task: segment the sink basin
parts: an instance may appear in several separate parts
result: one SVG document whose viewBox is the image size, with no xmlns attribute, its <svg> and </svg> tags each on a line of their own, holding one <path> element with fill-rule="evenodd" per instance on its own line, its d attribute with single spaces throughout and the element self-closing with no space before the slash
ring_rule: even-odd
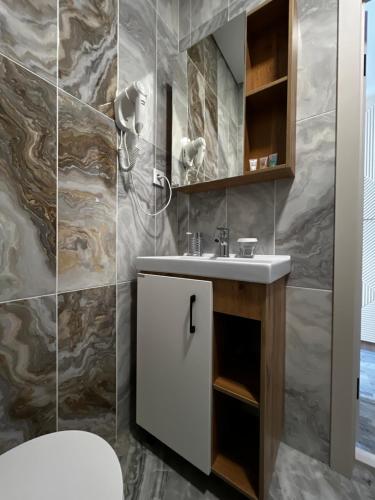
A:
<svg viewBox="0 0 375 500">
<path fill-rule="evenodd" d="M 189 256 L 164 256 L 138 257 L 136 261 L 138 271 L 177 274 L 227 279 L 257 283 L 269 284 L 288 274 L 291 269 L 291 261 L 290 256 L 284 255 L 257 255 L 252 258 L 239 258 L 234 255 L 227 257 L 217 257 L 212 254 L 205 254 L 199 257 Z"/>
</svg>

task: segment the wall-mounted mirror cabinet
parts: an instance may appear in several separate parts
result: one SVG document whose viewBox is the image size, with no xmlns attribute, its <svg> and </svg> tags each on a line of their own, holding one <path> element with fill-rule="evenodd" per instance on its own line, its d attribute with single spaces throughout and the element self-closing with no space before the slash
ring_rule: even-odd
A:
<svg viewBox="0 0 375 500">
<path fill-rule="evenodd" d="M 174 187 L 187 192 L 203 191 L 294 176 L 295 124 L 296 77 L 296 53 L 295 0 L 272 0 L 247 15 L 243 14 L 227 23 L 215 32 L 193 45 L 179 56 L 176 66 L 173 86 L 172 153 L 172 182 Z"/>
</svg>

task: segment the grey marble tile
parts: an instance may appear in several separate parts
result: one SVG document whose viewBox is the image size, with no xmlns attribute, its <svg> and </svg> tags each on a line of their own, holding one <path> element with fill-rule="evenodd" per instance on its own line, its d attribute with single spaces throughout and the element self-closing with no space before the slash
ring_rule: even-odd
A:
<svg viewBox="0 0 375 500">
<path fill-rule="evenodd" d="M 369 488 L 355 481 L 352 481 L 332 470 L 326 465 L 305 455 L 282 443 L 280 446 L 270 490 L 269 500 L 369 500 L 373 497 Z"/>
<path fill-rule="evenodd" d="M 199 27 L 195 26 L 192 20 L 192 29 L 190 39 L 191 46 L 209 35 L 213 33 L 227 22 L 228 18 L 228 9 L 226 8 L 206 21 L 199 25 Z M 195 0 L 197 4 L 201 0 Z"/>
<path fill-rule="evenodd" d="M 190 12 L 190 0 L 179 0 L 179 50 L 182 51 L 186 50 L 191 45 L 190 40 L 190 23 L 191 19 Z"/>
<path fill-rule="evenodd" d="M 177 209 L 178 231 L 178 254 L 182 255 L 187 252 L 187 237 L 186 233 L 190 230 L 189 227 L 189 215 L 190 195 L 182 192 L 177 192 Z"/>
<path fill-rule="evenodd" d="M 229 20 L 244 12 L 249 12 L 254 9 L 257 8 L 268 0 L 229 0 Z"/>
<path fill-rule="evenodd" d="M 41 295 L 55 292 L 56 244 L 56 88 L 4 57 L 0 57 L 0 93 L 1 97 L 0 114 L 0 261 L 0 301 Z"/>
<path fill-rule="evenodd" d="M 56 430 L 56 305 L 55 296 L 5 303 L 0 305 L 0 454 L 25 441 Z"/>
<path fill-rule="evenodd" d="M 175 38 L 178 38 L 179 28 L 179 0 L 157 0 L 157 7 L 159 16 L 161 17 L 171 31 L 172 31 Z M 178 45 L 178 39 L 177 42 Z"/>
<path fill-rule="evenodd" d="M 58 402 L 59 430 L 77 429 L 96 433 L 111 442 L 115 440 L 116 428 L 116 286 L 110 286 L 60 294 L 58 300 Z"/>
<path fill-rule="evenodd" d="M 174 63 L 172 98 L 172 181 L 173 185 L 181 185 L 185 183 L 186 170 L 180 160 L 181 156 L 181 139 L 188 136 L 188 95 L 187 72 L 187 57 L 186 53 L 180 53 Z"/>
<path fill-rule="evenodd" d="M 238 152 L 238 124 L 229 118 L 228 143 L 228 176 L 230 177 L 240 175 L 243 173 L 243 167 L 242 162 L 239 161 Z"/>
<path fill-rule="evenodd" d="M 215 180 L 218 176 L 218 101 L 217 96 L 208 85 L 206 80 L 205 91 L 204 118 L 204 136 L 206 143 L 206 151 L 204 161 L 204 180 Z"/>
<path fill-rule="evenodd" d="M 252 184 L 236 188 L 229 188 L 227 196 L 228 225 L 230 229 L 230 253 L 238 253 L 238 248 L 237 239 L 241 237 L 257 237 L 259 241 L 256 252 L 260 254 L 274 254 L 274 182 Z"/>
<path fill-rule="evenodd" d="M 292 271 L 288 281 L 289 285 L 313 288 L 332 289 L 333 259 L 334 216 L 335 147 L 335 112 L 300 122 L 297 127 L 296 152 L 296 176 L 294 180 L 286 180 L 276 181 L 276 254 L 289 254 L 292 258 Z"/>
<path fill-rule="evenodd" d="M 177 57 L 178 55 L 178 38 L 163 21 L 159 14 L 157 17 L 157 88 L 156 111 L 156 146 L 166 151 L 170 149 L 171 132 L 172 122 L 171 124 L 172 110 L 172 96 Z"/>
<path fill-rule="evenodd" d="M 211 20 L 214 17 L 219 14 L 226 10 L 227 15 L 228 0 L 206 0 L 203 2 L 200 0 L 191 0 L 191 26 L 193 31 L 200 27 L 204 23 Z"/>
<path fill-rule="evenodd" d="M 5 55 L 20 63 L 38 75 L 56 84 L 57 52 L 57 6 L 55 0 L 0 0 L 0 52 Z"/>
<path fill-rule="evenodd" d="M 59 84 L 61 88 L 82 101 L 112 116 L 113 112 L 113 101 L 116 93 L 117 79 L 117 0 L 106 0 L 98 4 L 92 0 L 60 0 L 59 7 Z"/>
<path fill-rule="evenodd" d="M 298 49 L 297 118 L 299 120 L 336 109 L 336 82 L 337 60 L 337 0 L 297 0 L 299 26 Z"/>
<path fill-rule="evenodd" d="M 152 5 L 146 0 L 139 0 L 135 2 L 132 0 L 119 0 L 119 90 L 130 84 L 134 81 L 139 80 L 146 87 L 148 95 L 146 106 L 147 119 L 141 136 L 150 143 L 154 143 L 155 127 L 155 101 L 156 95 L 155 91 L 156 83 L 156 11 Z"/>
<path fill-rule="evenodd" d="M 357 461 L 355 461 L 352 478 L 355 482 L 369 489 L 375 499 L 375 469 L 367 465 Z"/>
<path fill-rule="evenodd" d="M 214 241 L 217 226 L 227 226 L 227 216 L 226 209 L 227 199 L 225 190 L 218 191 L 212 191 L 201 193 L 194 193 L 190 195 L 189 216 L 189 232 L 202 232 L 202 243 L 201 248 L 204 253 L 217 253 L 217 245 Z"/>
<path fill-rule="evenodd" d="M 136 293 L 136 281 L 121 283 L 117 285 L 117 308 L 116 312 L 117 316 L 117 434 L 120 435 L 130 429 L 130 422 L 135 422 L 135 371 L 136 349 L 136 306 L 137 302 Z"/>
<path fill-rule="evenodd" d="M 218 178 L 227 178 L 229 171 L 229 116 L 223 103 L 220 99 L 218 102 Z"/>
<path fill-rule="evenodd" d="M 59 220 L 58 244 L 59 254 L 59 292 L 115 283 L 116 274 L 115 256 L 116 242 L 116 133 L 113 121 L 104 116 L 62 92 L 59 97 Z"/>
<path fill-rule="evenodd" d="M 209 36 L 204 39 L 204 77 L 206 81 L 206 85 L 209 86 L 213 93 L 217 94 L 217 84 L 218 72 L 217 63 L 219 56 L 220 52 L 213 36 Z"/>
<path fill-rule="evenodd" d="M 136 272 L 135 260 L 137 256 L 154 255 L 155 219 L 144 214 L 138 206 L 135 196 L 134 189 L 131 183 L 130 174 L 119 171 L 118 178 L 118 216 L 117 277 L 118 281 L 129 281 L 136 278 Z M 143 209 L 150 212 L 154 212 L 155 200 L 155 194 L 152 182 L 152 171 L 155 165 L 155 147 L 146 141 L 141 139 L 139 146 L 140 151 L 136 165 L 132 171 L 133 181 L 139 201 Z"/>
<path fill-rule="evenodd" d="M 332 321 L 332 292 L 326 291 L 287 287 L 286 312 L 286 398 L 284 439 L 287 444 L 327 464 L 329 460 L 330 428 L 330 408 Z"/>
<path fill-rule="evenodd" d="M 173 192 L 169 206 L 164 211 L 156 216 L 155 221 L 155 251 L 156 255 L 178 255 L 178 233 L 177 210 L 177 193 Z M 168 179 L 170 179 L 171 161 L 171 156 L 161 150 L 156 149 L 156 167 L 167 175 Z M 155 195 L 156 209 L 159 210 L 167 204 L 170 194 L 169 189 L 165 182 L 165 187 L 162 189 L 155 187 Z"/>
<path fill-rule="evenodd" d="M 205 40 L 202 40 L 197 43 L 193 45 L 187 50 L 187 54 L 188 56 L 194 64 L 196 68 L 200 71 L 201 74 L 204 78 L 205 72 Z"/>
</svg>

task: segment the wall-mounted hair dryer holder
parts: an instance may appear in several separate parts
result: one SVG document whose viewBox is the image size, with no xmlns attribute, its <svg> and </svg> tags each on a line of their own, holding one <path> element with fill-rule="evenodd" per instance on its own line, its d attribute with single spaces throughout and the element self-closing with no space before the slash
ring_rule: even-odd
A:
<svg viewBox="0 0 375 500">
<path fill-rule="evenodd" d="M 115 119 L 117 127 L 124 132 L 131 131 L 139 136 L 144 125 L 145 117 L 145 110 L 147 98 L 147 92 L 143 84 L 139 81 L 135 81 L 120 92 L 116 98 L 114 103 L 115 111 Z"/>
</svg>

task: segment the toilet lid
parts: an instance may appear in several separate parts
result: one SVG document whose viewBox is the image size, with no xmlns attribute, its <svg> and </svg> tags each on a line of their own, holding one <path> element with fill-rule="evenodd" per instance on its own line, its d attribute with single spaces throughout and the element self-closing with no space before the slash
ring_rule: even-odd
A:
<svg viewBox="0 0 375 500">
<path fill-rule="evenodd" d="M 108 443 L 96 435 L 80 431 L 63 431 L 56 433 L 45 435 L 22 444 L 0 456 L 0 499 L 6 500 L 123 500 L 123 485 L 121 468 L 117 457 L 114 451 Z"/>
</svg>

